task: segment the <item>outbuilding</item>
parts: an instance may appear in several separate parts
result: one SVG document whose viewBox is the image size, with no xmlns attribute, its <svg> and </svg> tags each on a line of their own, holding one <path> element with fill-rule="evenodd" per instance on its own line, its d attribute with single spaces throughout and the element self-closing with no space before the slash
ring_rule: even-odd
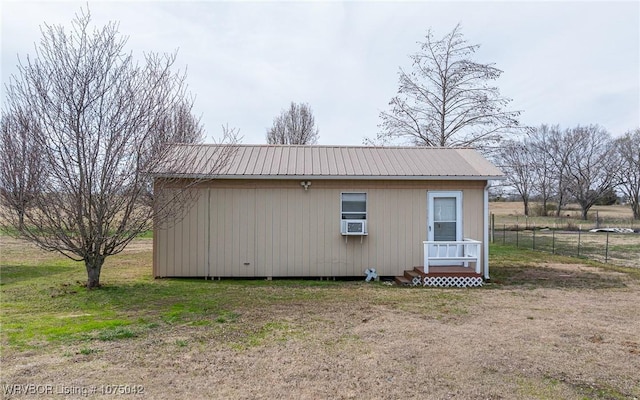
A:
<svg viewBox="0 0 640 400">
<path fill-rule="evenodd" d="M 396 280 L 402 284 L 474 286 L 489 278 L 488 249 L 488 189 L 490 180 L 504 179 L 502 172 L 472 148 L 318 146 L 236 145 L 228 161 L 213 175 L 205 175 L 197 163 L 187 163 L 178 171 L 155 173 L 156 195 L 161 196 L 166 185 L 158 184 L 170 180 L 176 185 L 187 185 L 195 178 L 199 182 L 190 188 L 194 197 L 187 211 L 173 222 L 155 225 L 153 271 L 154 277 L 257 278 L 300 277 L 329 278 L 363 276 L 365 270 L 375 270 L 378 276 L 400 277 Z M 190 157 L 201 157 L 220 148 L 215 145 L 183 145 Z"/>
</svg>

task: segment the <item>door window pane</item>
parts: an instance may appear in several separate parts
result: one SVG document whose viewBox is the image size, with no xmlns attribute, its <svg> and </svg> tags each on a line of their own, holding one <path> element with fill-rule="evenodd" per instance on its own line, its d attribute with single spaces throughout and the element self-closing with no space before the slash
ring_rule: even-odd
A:
<svg viewBox="0 0 640 400">
<path fill-rule="evenodd" d="M 452 197 L 435 197 L 434 200 L 434 221 L 456 221 L 456 198 Z"/>
<path fill-rule="evenodd" d="M 434 241 L 457 241 L 456 230 L 456 222 L 434 222 Z"/>
<path fill-rule="evenodd" d="M 436 197 L 434 200 L 434 240 L 439 241 L 457 241 L 456 201 L 456 197 Z"/>
</svg>

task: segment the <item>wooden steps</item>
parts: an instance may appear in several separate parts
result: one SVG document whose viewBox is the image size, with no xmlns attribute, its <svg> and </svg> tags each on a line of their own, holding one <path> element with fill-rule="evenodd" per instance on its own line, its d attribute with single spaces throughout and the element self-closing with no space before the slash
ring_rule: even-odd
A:
<svg viewBox="0 0 640 400">
<path fill-rule="evenodd" d="M 437 266 L 429 268 L 429 273 L 425 274 L 424 269 L 421 265 L 410 270 L 405 270 L 403 275 L 394 277 L 395 283 L 400 286 L 425 286 L 448 287 L 469 287 L 482 286 L 483 279 L 481 274 L 477 274 L 473 269 L 460 266 Z"/>
<path fill-rule="evenodd" d="M 403 276 L 397 276 L 394 278 L 394 282 L 398 285 L 403 286 L 411 286 L 412 284 L 410 280 Z"/>
</svg>

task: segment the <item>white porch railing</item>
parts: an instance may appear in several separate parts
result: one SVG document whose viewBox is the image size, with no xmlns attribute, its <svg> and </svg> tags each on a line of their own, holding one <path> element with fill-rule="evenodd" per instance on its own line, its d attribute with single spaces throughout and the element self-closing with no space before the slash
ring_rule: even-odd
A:
<svg viewBox="0 0 640 400">
<path fill-rule="evenodd" d="M 429 265 L 433 266 L 435 263 L 442 265 L 447 262 L 462 262 L 465 267 L 469 267 L 469 263 L 475 263 L 475 272 L 481 274 L 481 248 L 482 242 L 466 238 L 462 241 L 424 241 L 424 270 L 425 274 L 429 272 Z"/>
</svg>

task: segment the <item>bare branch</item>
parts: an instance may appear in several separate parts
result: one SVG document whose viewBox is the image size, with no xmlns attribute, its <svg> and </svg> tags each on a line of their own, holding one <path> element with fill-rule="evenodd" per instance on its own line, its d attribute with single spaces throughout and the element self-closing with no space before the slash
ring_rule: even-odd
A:
<svg viewBox="0 0 640 400">
<path fill-rule="evenodd" d="M 482 150 L 498 144 L 504 135 L 522 132 L 525 128 L 520 127 L 518 119 L 521 111 L 511 111 L 504 109 L 511 100 L 500 96 L 499 89 L 486 83 L 500 77 L 503 72 L 492 65 L 474 62 L 470 58 L 480 45 L 470 45 L 463 37 L 459 23 L 451 32 L 441 39 L 434 39 L 432 31 L 428 31 L 424 42 L 419 42 L 420 51 L 410 56 L 413 62 L 413 73 L 407 73 L 400 68 L 398 93 L 390 103 L 392 110 L 380 113 L 382 131 L 378 136 L 378 142 L 383 137 L 390 139 L 405 139 L 417 145 L 447 147 L 455 146 L 476 147 Z"/>
<path fill-rule="evenodd" d="M 597 125 L 578 126 L 565 132 L 567 143 L 572 143 L 571 150 L 568 154 L 568 161 L 564 173 L 567 184 L 567 190 L 571 193 L 582 208 L 582 218 L 586 220 L 588 211 L 602 196 L 606 192 L 612 189 L 615 185 L 615 171 L 619 168 L 613 142 L 608 132 Z"/>
<path fill-rule="evenodd" d="M 535 184 L 535 170 L 530 167 L 534 160 L 534 155 L 530 147 L 527 142 L 522 143 L 515 141 L 509 141 L 502 145 L 498 154 L 498 164 L 508 177 L 508 183 L 515 188 L 523 202 L 524 206 L 524 215 L 529 216 L 530 212 L 529 202 L 532 196 Z"/>
<path fill-rule="evenodd" d="M 14 209 L 21 197 L 23 205 L 23 223 L 16 224 L 16 219 L 2 219 L 20 236 L 47 250 L 57 251 L 75 260 L 84 261 L 88 276 L 87 287 L 97 287 L 104 259 L 123 250 L 137 235 L 151 228 L 154 221 L 160 221 L 190 206 L 188 188 L 175 191 L 175 199 L 163 200 L 164 207 L 156 207 L 158 200 L 154 198 L 152 172 L 162 165 L 196 162 L 175 150 L 178 142 L 184 147 L 203 141 L 204 131 L 199 119 L 192 115 L 193 98 L 188 95 L 184 73 L 173 72 L 176 54 L 147 54 L 141 67 L 123 50 L 127 40 L 119 35 L 117 23 L 110 23 L 101 28 L 92 28 L 89 11 L 82 10 L 72 22 L 70 32 L 62 26 L 44 26 L 36 55 L 19 65 L 19 76 L 12 78 L 7 88 L 7 97 L 2 118 L 2 153 L 15 152 L 18 147 L 26 157 L 2 163 L 3 208 Z M 230 153 L 236 140 L 235 131 L 225 137 Z M 218 162 L 203 165 L 213 175 L 222 165 Z M 17 178 L 10 182 L 12 173 Z"/>
<path fill-rule="evenodd" d="M 24 215 L 33 206 L 36 195 L 41 190 L 45 173 L 42 160 L 38 153 L 36 136 L 41 134 L 41 129 L 30 116 L 27 110 L 19 110 L 12 114 L 3 112 L 0 124 L 0 195 L 2 207 L 0 207 L 0 217 L 4 221 L 10 222 L 11 226 L 16 227 L 18 232 L 24 228 Z"/>
<path fill-rule="evenodd" d="M 633 131 L 629 131 L 623 136 L 616 140 L 616 150 L 620 164 L 616 174 L 619 187 L 627 197 L 632 210 L 634 219 L 640 220 L 640 127 Z"/>
<path fill-rule="evenodd" d="M 288 110 L 283 110 L 279 116 L 274 119 L 273 125 L 267 132 L 267 143 L 272 144 L 296 144 L 300 145 L 307 144 L 316 144 L 318 140 L 319 134 L 318 130 L 315 126 L 315 119 L 311 109 L 307 103 L 303 103 L 297 104 L 292 102 Z"/>
<path fill-rule="evenodd" d="M 618 182 L 615 177 L 620 175 L 620 170 L 628 171 L 624 163 L 620 163 L 618 154 L 608 132 L 597 125 L 580 126 L 562 131 L 558 126 L 543 125 L 534 130 L 528 138 L 515 146 L 507 143 L 500 153 L 504 168 L 508 171 L 511 185 L 524 197 L 526 192 L 529 197 L 538 196 L 542 201 L 542 209 L 545 214 L 549 199 L 555 199 L 558 204 L 556 215 L 560 216 L 560 211 L 570 198 L 576 201 L 582 208 L 582 218 L 586 220 L 589 209 L 614 189 Z"/>
</svg>

